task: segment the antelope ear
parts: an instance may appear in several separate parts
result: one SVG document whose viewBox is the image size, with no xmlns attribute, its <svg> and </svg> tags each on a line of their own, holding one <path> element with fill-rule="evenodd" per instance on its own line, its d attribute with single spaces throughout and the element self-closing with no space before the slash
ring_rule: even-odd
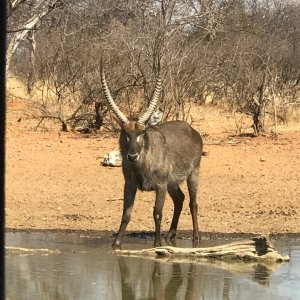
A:
<svg viewBox="0 0 300 300">
<path fill-rule="evenodd" d="M 158 107 L 152 114 L 150 117 L 145 123 L 147 127 L 152 125 L 156 125 L 160 123 L 162 120 L 163 115 L 163 111 Z"/>
</svg>

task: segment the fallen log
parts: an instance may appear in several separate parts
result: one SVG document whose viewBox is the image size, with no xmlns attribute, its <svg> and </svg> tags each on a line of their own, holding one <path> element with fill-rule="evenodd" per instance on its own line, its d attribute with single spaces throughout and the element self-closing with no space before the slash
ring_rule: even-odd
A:
<svg viewBox="0 0 300 300">
<path fill-rule="evenodd" d="M 6 254 L 10 254 L 27 255 L 42 255 L 55 254 L 59 254 L 60 252 L 59 250 L 43 249 L 38 249 L 24 248 L 20 247 L 6 246 L 5 248 Z"/>
<path fill-rule="evenodd" d="M 282 256 L 276 251 L 268 238 L 264 236 L 260 236 L 249 239 L 212 247 L 198 248 L 180 248 L 169 246 L 165 246 L 140 250 L 115 250 L 115 253 L 119 255 L 148 256 L 166 257 L 199 258 L 208 258 L 224 260 L 235 260 L 258 261 L 263 261 L 284 262 L 289 261 L 289 256 Z"/>
</svg>

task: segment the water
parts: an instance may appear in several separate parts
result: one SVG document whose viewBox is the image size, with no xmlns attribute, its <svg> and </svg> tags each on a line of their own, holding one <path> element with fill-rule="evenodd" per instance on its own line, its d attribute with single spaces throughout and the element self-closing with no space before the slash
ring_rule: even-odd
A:
<svg viewBox="0 0 300 300">
<path fill-rule="evenodd" d="M 12 300 L 33 299 L 86 299 L 90 300 L 95 299 L 156 299 L 160 300 L 187 299 L 265 299 L 300 299 L 300 239 L 280 239 L 274 242 L 276 248 L 280 254 L 290 255 L 290 262 L 279 264 L 270 264 L 214 261 L 208 262 L 181 260 L 156 259 L 137 257 L 126 257 L 116 256 L 111 250 L 112 239 L 70 234 L 36 233 L 6 233 L 6 245 L 30 248 L 39 248 L 58 249 L 63 253 L 44 255 L 22 255 L 12 254 L 6 255 L 6 299 Z M 151 247 L 152 240 L 130 238 L 124 241 L 126 248 L 134 249 Z M 190 247 L 192 242 L 185 240 L 179 240 L 177 246 Z M 210 246 L 209 241 L 203 241 L 202 246 Z M 218 244 L 225 241 L 213 241 Z"/>
</svg>

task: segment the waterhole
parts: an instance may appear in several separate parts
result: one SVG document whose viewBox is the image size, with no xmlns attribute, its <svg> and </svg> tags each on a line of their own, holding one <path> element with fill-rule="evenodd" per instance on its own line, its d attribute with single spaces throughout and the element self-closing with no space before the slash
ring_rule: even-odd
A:
<svg viewBox="0 0 300 300">
<path fill-rule="evenodd" d="M 111 249 L 113 238 L 99 237 L 92 235 L 36 232 L 32 233 L 6 233 L 6 247 L 16 247 L 14 251 L 6 252 L 6 299 L 12 300 L 33 299 L 68 299 L 85 300 L 100 299 L 111 300 L 125 299 L 155 299 L 159 300 L 188 299 L 250 299 L 300 299 L 300 238 L 279 238 L 272 241 L 277 251 L 281 254 L 290 256 L 290 262 L 280 263 L 229 262 L 212 260 L 205 261 L 187 260 L 154 259 L 138 257 L 123 257 L 115 255 Z M 124 244 L 126 249 L 139 249 L 152 247 L 153 240 L 134 237 L 126 238 Z M 201 242 L 201 247 L 210 246 L 227 242 L 219 239 L 213 241 L 205 240 Z M 183 239 L 176 242 L 178 247 L 192 247 L 192 241 Z M 33 249 L 48 249 L 49 251 L 37 251 Z"/>
</svg>

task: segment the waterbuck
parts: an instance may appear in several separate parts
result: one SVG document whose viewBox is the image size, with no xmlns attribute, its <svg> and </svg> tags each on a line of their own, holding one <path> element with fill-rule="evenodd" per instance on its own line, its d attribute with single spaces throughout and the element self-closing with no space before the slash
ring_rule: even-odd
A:
<svg viewBox="0 0 300 300">
<path fill-rule="evenodd" d="M 174 205 L 174 212 L 170 229 L 167 235 L 167 239 L 173 239 L 176 235 L 177 227 L 184 200 L 184 194 L 179 185 L 186 179 L 190 198 L 189 204 L 193 225 L 193 238 L 194 242 L 198 242 L 199 238 L 197 215 L 197 204 L 196 199 L 198 183 L 198 177 L 203 145 L 201 135 L 187 123 L 182 121 L 171 121 L 165 122 L 159 125 L 147 126 L 147 122 L 156 107 L 161 91 L 161 78 L 158 76 L 153 97 L 145 113 L 141 116 L 137 118 L 128 118 L 119 110 L 110 93 L 105 77 L 103 66 L 101 61 L 101 80 L 104 93 L 110 107 L 118 119 L 121 127 L 121 132 L 119 140 L 120 149 L 122 157 L 122 168 L 125 179 L 123 213 L 119 230 L 112 246 L 115 249 L 121 248 L 122 239 L 126 228 L 129 223 L 137 189 L 144 191 L 156 191 L 156 196 L 153 214 L 155 225 L 155 237 L 154 246 L 161 246 L 161 227 L 162 211 L 167 191 L 172 198 Z"/>
</svg>

